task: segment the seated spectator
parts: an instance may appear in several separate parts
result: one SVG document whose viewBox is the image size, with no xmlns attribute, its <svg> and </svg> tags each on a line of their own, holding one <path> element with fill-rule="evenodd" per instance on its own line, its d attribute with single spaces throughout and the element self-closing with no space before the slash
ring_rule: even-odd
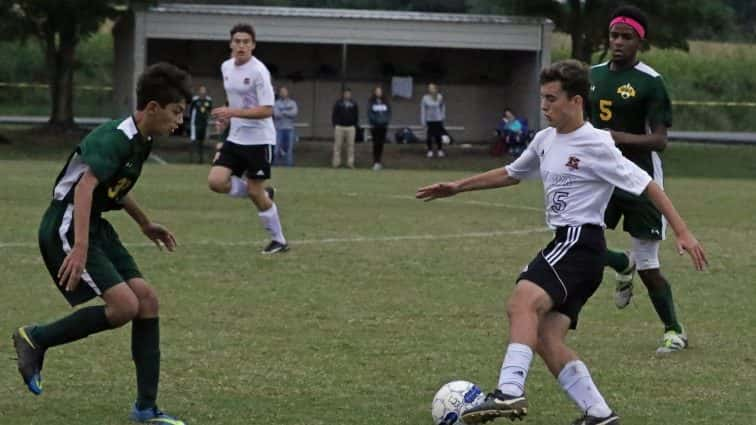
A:
<svg viewBox="0 0 756 425">
<path fill-rule="evenodd" d="M 520 149 L 527 141 L 525 136 L 527 133 L 527 120 L 516 117 L 510 108 L 506 108 L 503 115 L 496 128 L 497 139 L 492 149 L 491 154 L 495 156 L 500 156 L 506 151 L 511 155 L 516 157 L 523 151 Z"/>
</svg>

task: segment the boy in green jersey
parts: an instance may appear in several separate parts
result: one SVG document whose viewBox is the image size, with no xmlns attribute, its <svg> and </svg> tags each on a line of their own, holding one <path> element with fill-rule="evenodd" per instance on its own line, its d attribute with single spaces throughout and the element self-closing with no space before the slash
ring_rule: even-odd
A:
<svg viewBox="0 0 756 425">
<path fill-rule="evenodd" d="M 590 119 L 595 127 L 609 130 L 617 146 L 625 156 L 650 174 L 659 185 L 663 186 L 663 174 L 660 153 L 667 145 L 667 130 L 672 124 L 671 103 L 661 75 L 636 57 L 647 33 L 647 18 L 641 10 L 631 6 L 622 6 L 613 13 L 610 20 L 609 41 L 612 59 L 591 68 L 591 87 L 589 109 Z M 647 289 L 653 305 L 664 325 L 664 335 L 657 353 L 666 354 L 680 351 L 688 346 L 687 335 L 677 318 L 670 285 L 660 272 L 659 251 L 660 242 L 665 236 L 666 223 L 658 210 L 645 195 L 637 196 L 616 188 L 605 213 L 605 224 L 614 229 L 623 218 L 623 230 L 632 237 L 632 248 L 628 253 L 607 250 L 607 264 L 617 272 L 617 284 L 615 302 L 618 308 L 625 308 L 631 300 L 633 288 L 632 281 L 633 275 L 636 270 Z"/>
<path fill-rule="evenodd" d="M 90 335 L 132 322 L 131 348 L 137 376 L 137 398 L 129 417 L 136 422 L 162 424 L 184 424 L 178 420 L 160 411 L 156 404 L 160 364 L 158 298 L 154 289 L 144 279 L 135 262 L 111 225 L 101 215 L 106 211 L 124 209 L 140 227 L 143 233 L 159 247 L 174 251 L 176 240 L 171 232 L 147 217 L 130 193 L 139 177 L 152 146 L 152 137 L 171 134 L 182 122 L 186 101 L 191 95 L 190 77 L 187 73 L 168 63 L 159 63 L 149 67 L 139 78 L 137 89 L 137 110 L 133 116 L 105 123 L 88 134 L 71 154 L 55 182 L 50 205 L 42 218 L 38 233 L 40 250 L 44 261 L 54 281 L 71 306 L 76 306 L 98 296 L 103 299 L 104 305 L 85 307 L 49 324 L 22 326 L 12 335 L 18 358 L 18 368 L 29 390 L 38 396 L 42 391 L 41 371 L 46 350 L 84 338 Z"/>
</svg>

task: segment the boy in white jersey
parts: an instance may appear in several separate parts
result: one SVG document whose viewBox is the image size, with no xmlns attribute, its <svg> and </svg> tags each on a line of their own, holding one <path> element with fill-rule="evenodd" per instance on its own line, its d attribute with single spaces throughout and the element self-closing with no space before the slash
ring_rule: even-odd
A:
<svg viewBox="0 0 756 425">
<path fill-rule="evenodd" d="M 211 114 L 224 126 L 230 125 L 230 130 L 213 164 L 208 177 L 208 183 L 211 190 L 218 193 L 225 193 L 233 197 L 249 197 L 255 205 L 263 225 L 272 240 L 263 250 L 263 254 L 271 254 L 288 251 L 288 245 L 284 236 L 276 205 L 273 201 L 273 191 L 265 186 L 265 182 L 270 178 L 272 157 L 276 136 L 272 117 L 275 98 L 269 72 L 263 63 L 252 55 L 256 45 L 255 32 L 252 26 L 247 24 L 238 24 L 230 30 L 232 57 L 221 65 L 228 105 L 214 109 Z"/>
<path fill-rule="evenodd" d="M 510 340 L 501 370 L 497 388 L 481 405 L 463 412 L 461 417 L 467 425 L 481 423 L 500 417 L 521 418 L 527 414 L 528 405 L 524 390 L 525 381 L 535 350 L 583 414 L 573 425 L 619 425 L 619 417 L 610 409 L 595 385 L 586 366 L 564 342 L 568 329 L 576 329 L 579 311 L 601 282 L 605 248 L 603 215 L 615 186 L 636 194 L 645 192 L 669 221 L 677 237 L 678 250 L 689 252 L 698 271 L 706 265 L 704 251 L 675 209 L 670 200 L 646 172 L 622 156 L 608 132 L 595 129 L 582 118 L 589 87 L 587 66 L 575 60 L 558 62 L 543 70 L 540 76 L 542 110 L 551 127 L 539 132 L 521 157 L 508 166 L 453 182 L 439 183 L 418 189 L 417 198 L 428 200 L 455 195 L 459 192 L 509 186 L 538 170 L 544 185 L 547 224 L 555 230 L 555 237 L 521 273 L 508 303 Z"/>
</svg>

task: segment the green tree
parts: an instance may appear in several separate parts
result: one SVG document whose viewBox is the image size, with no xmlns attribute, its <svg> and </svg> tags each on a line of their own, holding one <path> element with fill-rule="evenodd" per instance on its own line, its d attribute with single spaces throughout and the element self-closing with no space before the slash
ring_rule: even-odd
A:
<svg viewBox="0 0 756 425">
<path fill-rule="evenodd" d="M 756 2 L 752 0 L 724 0 L 733 10 L 735 14 L 735 18 L 738 25 L 737 32 L 732 38 L 739 40 L 753 41 L 756 37 Z"/>
<path fill-rule="evenodd" d="M 67 129 L 74 127 L 73 97 L 75 60 L 76 48 L 81 41 L 96 32 L 106 19 L 116 17 L 120 12 L 116 5 L 126 1 L 54 0 L 0 0 L 0 35 L 3 39 L 34 40 L 40 43 L 45 59 L 51 104 L 49 126 L 54 128 Z"/>
<path fill-rule="evenodd" d="M 649 17 L 649 39 L 651 44 L 661 47 L 668 47 L 688 50 L 688 38 L 706 31 L 714 34 L 727 31 L 734 21 L 732 8 L 720 0 L 668 0 L 662 1 L 647 0 L 467 0 L 470 12 L 487 13 L 498 13 L 537 16 L 546 16 L 554 22 L 557 30 L 568 33 L 571 37 L 572 57 L 589 63 L 593 53 L 602 49 L 606 53 L 608 37 L 608 19 L 610 12 L 621 4 L 633 4 L 645 11 Z"/>
</svg>

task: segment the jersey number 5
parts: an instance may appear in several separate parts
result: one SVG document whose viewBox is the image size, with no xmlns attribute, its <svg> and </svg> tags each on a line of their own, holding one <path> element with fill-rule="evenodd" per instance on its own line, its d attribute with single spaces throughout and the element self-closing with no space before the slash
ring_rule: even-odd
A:
<svg viewBox="0 0 756 425">
<path fill-rule="evenodd" d="M 564 210 L 567 206 L 567 203 L 565 199 L 569 196 L 568 192 L 557 191 L 553 194 L 552 199 L 552 203 L 550 208 L 553 212 L 557 213 Z"/>
<path fill-rule="evenodd" d="M 612 110 L 611 112 L 612 100 L 600 99 L 599 102 L 600 115 L 599 116 L 601 120 L 606 121 L 610 121 L 612 118 Z"/>
</svg>

